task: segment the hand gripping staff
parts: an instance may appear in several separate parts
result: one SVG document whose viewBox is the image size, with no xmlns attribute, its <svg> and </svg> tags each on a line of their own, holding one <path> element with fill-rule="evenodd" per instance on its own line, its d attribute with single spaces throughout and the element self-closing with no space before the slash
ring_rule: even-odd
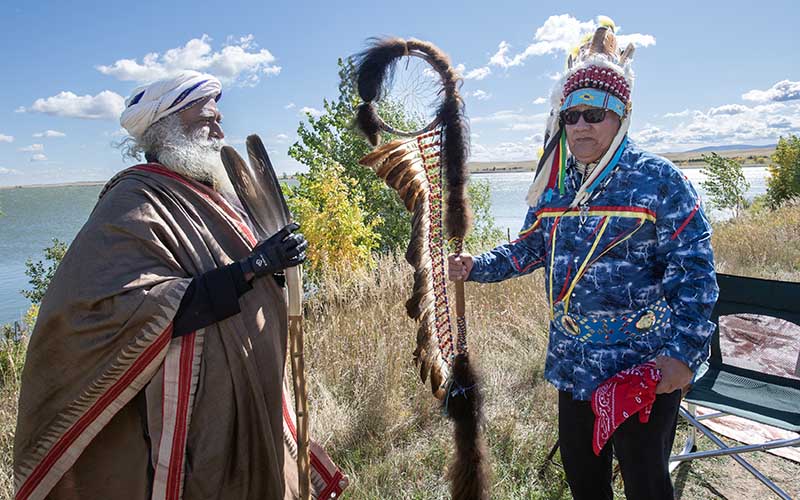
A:
<svg viewBox="0 0 800 500">
<path fill-rule="evenodd" d="M 256 135 L 249 135 L 246 142 L 249 159 L 249 166 L 232 147 L 224 146 L 221 155 L 225 168 L 237 194 L 253 224 L 259 240 L 265 239 L 282 227 L 293 221 L 267 152 L 260 138 Z M 288 294 L 288 321 L 290 348 L 290 356 L 293 379 L 297 425 L 297 458 L 300 498 L 306 500 L 310 498 L 310 473 L 307 393 L 304 368 L 302 311 L 302 269 L 299 265 L 285 269 L 286 282 Z"/>
<path fill-rule="evenodd" d="M 356 71 L 359 95 L 364 102 L 358 107 L 356 125 L 376 149 L 361 160 L 361 164 L 371 167 L 400 197 L 412 215 L 412 233 L 405 259 L 414 267 L 413 295 L 406 302 L 407 314 L 418 322 L 417 345 L 413 355 L 423 382 L 429 377 L 433 395 L 442 400 L 447 415 L 454 423 L 455 453 L 448 471 L 451 495 L 455 499 L 483 499 L 488 497 L 487 453 L 481 431 L 483 417 L 480 381 L 474 366 L 470 362 L 467 347 L 463 281 L 455 281 L 457 333 L 454 339 L 449 310 L 445 263 L 447 241 L 453 243 L 455 252 L 462 253 L 464 239 L 471 225 L 471 215 L 466 196 L 468 135 L 462 100 L 458 93 L 459 77 L 445 54 L 429 42 L 389 38 L 374 41 L 371 46 L 357 57 Z M 399 104 L 410 116 L 432 115 L 425 126 L 414 131 L 404 131 L 402 125 L 388 123 L 381 113 L 384 109 L 395 109 Z M 410 109 L 421 101 L 413 93 L 430 87 L 427 108 Z M 382 131 L 402 138 L 378 147 Z M 418 66 L 417 74 L 408 70 Z"/>
</svg>

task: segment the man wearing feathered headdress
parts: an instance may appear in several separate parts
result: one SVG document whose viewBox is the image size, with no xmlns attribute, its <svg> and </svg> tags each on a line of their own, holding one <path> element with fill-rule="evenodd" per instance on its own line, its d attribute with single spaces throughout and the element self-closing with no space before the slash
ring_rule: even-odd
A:
<svg viewBox="0 0 800 500">
<path fill-rule="evenodd" d="M 286 300 L 278 274 L 303 262 L 307 244 L 293 223 L 263 241 L 256 241 L 246 213 L 237 199 L 220 158 L 224 135 L 217 103 L 221 93 L 221 82 L 211 75 L 187 71 L 133 90 L 120 121 L 129 134 L 128 150 L 134 158 L 144 156 L 148 162 L 122 171 L 107 183 L 94 210 L 65 255 L 45 295 L 30 342 L 23 374 L 14 451 L 14 469 L 17 499 L 204 498 L 295 498 L 298 494 L 295 425 L 284 391 L 287 327 Z M 347 482 L 321 450 L 312 443 L 312 483 L 315 493 L 328 498 L 339 493 Z"/>
<path fill-rule="evenodd" d="M 627 136 L 631 117 L 632 63 L 633 45 L 618 51 L 613 23 L 605 18 L 595 32 L 569 56 L 565 73 L 552 92 L 553 111 L 547 126 L 544 153 L 527 199 L 530 207 L 518 239 L 478 256 L 450 256 L 450 278 L 492 283 L 544 268 L 551 318 L 545 376 L 559 391 L 559 440 L 567 479 L 575 499 L 613 498 L 611 483 L 612 448 L 619 461 L 628 499 L 673 499 L 668 464 L 682 391 L 707 357 L 714 326 L 708 319 L 718 294 L 711 245 L 711 228 L 695 190 L 683 174 L 666 159 L 639 149 Z"/>
</svg>

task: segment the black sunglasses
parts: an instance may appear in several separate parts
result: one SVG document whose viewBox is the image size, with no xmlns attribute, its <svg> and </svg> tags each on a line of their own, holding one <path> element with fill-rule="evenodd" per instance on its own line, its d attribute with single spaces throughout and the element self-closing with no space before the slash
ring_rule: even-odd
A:
<svg viewBox="0 0 800 500">
<path fill-rule="evenodd" d="M 574 110 L 566 110 L 561 112 L 561 119 L 568 125 L 573 125 L 577 124 L 581 116 L 583 116 L 585 123 L 594 124 L 602 122 L 605 118 L 607 110 L 608 109 L 591 107 L 593 108 L 586 109 L 582 111 Z"/>
</svg>

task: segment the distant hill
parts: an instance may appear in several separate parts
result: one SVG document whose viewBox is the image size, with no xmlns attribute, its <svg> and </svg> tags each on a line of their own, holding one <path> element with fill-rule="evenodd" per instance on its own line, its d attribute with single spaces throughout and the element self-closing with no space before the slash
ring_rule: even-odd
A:
<svg viewBox="0 0 800 500">
<path fill-rule="evenodd" d="M 737 159 L 747 166 L 763 166 L 769 163 L 769 158 L 776 149 L 776 144 L 771 145 L 741 145 L 707 146 L 687 151 L 677 152 L 658 153 L 682 168 L 702 168 L 706 165 L 702 157 L 706 153 L 715 152 L 724 157 Z M 468 162 L 469 173 L 516 172 L 535 171 L 538 160 L 528 161 L 492 161 Z"/>
<path fill-rule="evenodd" d="M 506 172 L 515 172 L 534 171 L 538 162 L 532 160 L 530 161 L 509 161 L 469 162 L 468 166 L 470 173 Z"/>
<path fill-rule="evenodd" d="M 725 158 L 731 158 L 741 162 L 745 167 L 756 166 L 767 166 L 770 162 L 770 158 L 776 149 L 776 145 L 760 146 L 736 145 L 730 146 L 709 146 L 679 153 L 660 153 L 681 168 L 703 168 L 705 165 L 703 155 L 713 152 Z"/>
<path fill-rule="evenodd" d="M 739 144 L 735 145 L 713 146 L 707 146 L 699 148 L 686 151 L 686 153 L 696 153 L 724 151 L 737 150 L 745 150 L 768 149 L 772 149 L 776 148 L 776 144 L 766 145 L 742 145 Z"/>
</svg>

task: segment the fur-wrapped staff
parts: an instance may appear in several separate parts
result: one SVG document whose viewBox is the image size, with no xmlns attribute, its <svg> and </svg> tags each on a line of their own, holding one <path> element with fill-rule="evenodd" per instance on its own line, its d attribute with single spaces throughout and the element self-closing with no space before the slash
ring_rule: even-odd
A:
<svg viewBox="0 0 800 500">
<path fill-rule="evenodd" d="M 464 239 L 471 226 L 471 213 L 466 195 L 468 144 L 468 132 L 458 88 L 460 81 L 447 56 L 431 43 L 411 39 L 389 38 L 374 41 L 369 48 L 358 56 L 356 69 L 359 95 L 364 102 L 358 107 L 356 125 L 376 149 L 360 161 L 370 167 L 396 191 L 412 215 L 412 233 L 405 259 L 414 267 L 413 292 L 406 305 L 408 315 L 418 322 L 417 345 L 414 356 L 423 383 L 429 377 L 433 394 L 442 401 L 447 415 L 454 423 L 456 452 L 448 471 L 453 499 L 482 499 L 488 496 L 488 472 L 486 447 L 481 431 L 483 420 L 480 380 L 468 354 L 463 281 L 456 281 L 456 334 L 454 339 L 447 294 L 445 261 L 448 241 L 453 244 L 455 253 L 462 253 Z M 401 106 L 416 119 L 420 114 L 406 108 L 412 102 L 415 88 L 433 87 L 433 101 L 426 112 L 432 115 L 420 129 L 409 131 L 389 124 L 380 116 L 381 100 L 389 101 L 390 106 Z M 417 77 L 406 79 L 403 93 L 393 91 L 399 85 L 395 72 L 418 63 Z M 404 138 L 379 146 L 381 131 Z"/>
</svg>

